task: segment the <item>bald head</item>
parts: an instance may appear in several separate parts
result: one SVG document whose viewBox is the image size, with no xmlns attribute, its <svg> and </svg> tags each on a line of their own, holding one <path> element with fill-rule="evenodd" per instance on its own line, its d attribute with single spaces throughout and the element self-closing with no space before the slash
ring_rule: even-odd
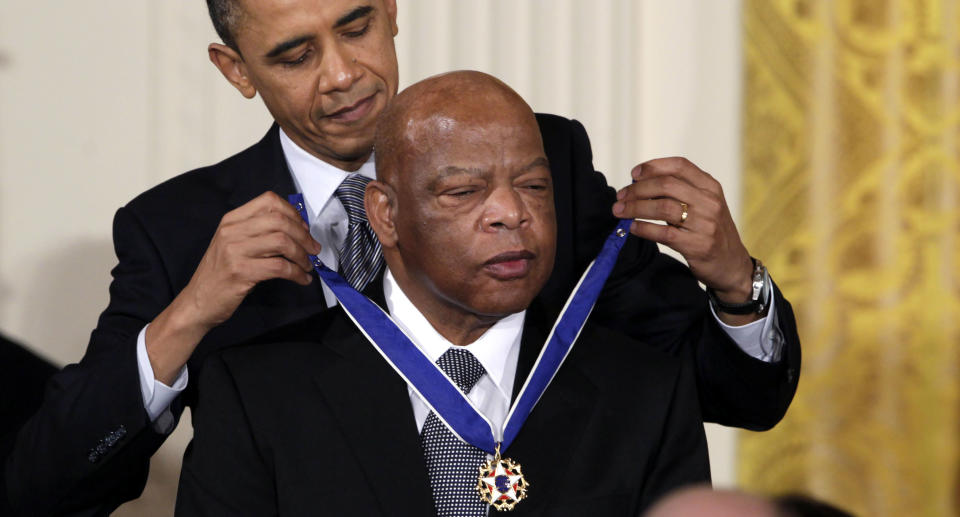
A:
<svg viewBox="0 0 960 517">
<path fill-rule="evenodd" d="M 713 517 L 776 517 L 780 515 L 773 503 L 763 498 L 739 492 L 726 490 L 713 490 L 708 486 L 680 489 L 667 496 L 654 506 L 646 513 L 644 517 L 683 517 L 690 516 Z"/>
<path fill-rule="evenodd" d="M 497 78 L 478 71 L 456 71 L 430 77 L 408 87 L 395 98 L 381 116 L 375 139 L 377 171 L 378 179 L 390 183 L 396 180 L 391 176 L 401 172 L 404 164 L 408 164 L 419 156 L 430 153 L 436 143 L 465 138 L 465 131 L 475 131 L 491 121 L 509 124 L 519 133 L 534 134 L 539 141 L 539 129 L 533 111 L 517 93 Z"/>
<path fill-rule="evenodd" d="M 375 141 L 377 180 L 366 188 L 367 217 L 381 242 L 386 263 L 402 290 L 443 336 L 457 344 L 467 344 L 478 333 L 462 329 L 482 330 L 500 318 L 525 309 L 543 286 L 553 268 L 556 232 L 551 176 L 533 110 L 512 90 L 496 78 L 477 72 L 456 72 L 429 78 L 407 88 L 395 98 L 379 120 Z"/>
</svg>

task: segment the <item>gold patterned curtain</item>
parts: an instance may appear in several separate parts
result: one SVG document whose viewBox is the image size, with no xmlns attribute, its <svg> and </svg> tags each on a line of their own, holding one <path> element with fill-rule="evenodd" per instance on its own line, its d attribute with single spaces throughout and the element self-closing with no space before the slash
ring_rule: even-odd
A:
<svg viewBox="0 0 960 517">
<path fill-rule="evenodd" d="M 750 251 L 763 259 L 796 310 L 804 354 L 798 393 L 784 421 L 770 433 L 741 433 L 738 477 L 745 488 L 767 493 L 802 492 L 837 504 L 863 516 L 960 516 L 960 204 L 960 0 L 745 0 L 744 204 L 743 233 Z"/>
</svg>

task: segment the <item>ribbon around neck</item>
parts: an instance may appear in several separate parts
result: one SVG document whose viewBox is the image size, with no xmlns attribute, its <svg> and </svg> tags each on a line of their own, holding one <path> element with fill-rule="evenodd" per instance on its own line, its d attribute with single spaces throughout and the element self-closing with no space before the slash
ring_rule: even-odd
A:
<svg viewBox="0 0 960 517">
<path fill-rule="evenodd" d="M 626 240 L 632 220 L 623 218 L 606 240 L 598 256 L 587 268 L 565 305 L 508 415 L 502 429 L 496 429 L 473 405 L 463 392 L 416 346 L 383 309 L 355 289 L 314 255 L 309 256 L 316 272 L 334 294 L 348 316 L 381 355 L 458 438 L 494 455 L 499 442 L 501 451 L 506 450 L 564 362 L 587 320 Z M 289 201 L 309 225 L 302 194 L 289 195 Z"/>
</svg>

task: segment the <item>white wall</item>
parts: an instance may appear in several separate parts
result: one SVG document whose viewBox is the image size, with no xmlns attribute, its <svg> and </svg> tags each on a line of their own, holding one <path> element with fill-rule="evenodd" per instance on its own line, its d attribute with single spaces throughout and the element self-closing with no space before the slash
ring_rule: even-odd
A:
<svg viewBox="0 0 960 517">
<path fill-rule="evenodd" d="M 115 0 L 85 3 L 39 0 L 0 3 L 0 329 L 60 364 L 79 360 L 98 314 L 106 304 L 110 269 L 114 264 L 110 231 L 113 211 L 141 191 L 177 173 L 224 158 L 261 137 L 270 120 L 260 101 L 245 101 L 206 60 L 205 45 L 216 39 L 202 2 L 134 2 Z M 496 74 L 514 87 L 536 110 L 567 115 L 582 120 L 591 135 L 596 165 L 617 188 L 628 183 L 630 166 L 646 159 L 667 155 L 686 155 L 720 179 L 735 210 L 738 204 L 740 53 L 739 1 L 716 2 L 636 0 L 499 0 L 480 2 L 437 0 L 399 0 L 400 34 L 397 39 L 402 85 L 449 69 L 474 68 Z M 146 496 L 123 509 L 126 515 L 169 515 L 182 447 L 189 437 L 189 425 L 182 425 L 157 457 Z M 733 442 L 731 433 L 710 428 L 712 463 L 717 484 L 733 483 Z"/>
</svg>

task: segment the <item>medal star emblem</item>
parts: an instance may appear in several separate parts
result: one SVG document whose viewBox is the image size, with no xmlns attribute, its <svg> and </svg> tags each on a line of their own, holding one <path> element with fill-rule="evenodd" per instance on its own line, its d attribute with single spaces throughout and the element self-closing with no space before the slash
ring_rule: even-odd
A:
<svg viewBox="0 0 960 517">
<path fill-rule="evenodd" d="M 511 510 L 525 497 L 529 483 L 524 479 L 520 465 L 507 458 L 501 458 L 497 456 L 480 467 L 480 475 L 478 480 L 477 489 L 482 499 L 499 511 L 506 511 Z"/>
</svg>

